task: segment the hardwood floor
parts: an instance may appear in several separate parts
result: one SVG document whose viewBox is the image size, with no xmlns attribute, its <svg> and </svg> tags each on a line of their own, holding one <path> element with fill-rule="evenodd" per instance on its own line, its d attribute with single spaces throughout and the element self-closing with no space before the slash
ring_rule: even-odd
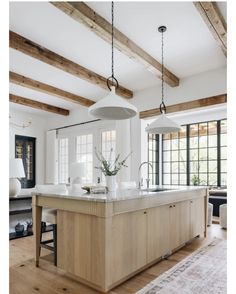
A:
<svg viewBox="0 0 236 294">
<path fill-rule="evenodd" d="M 10 294 L 30 294 L 34 293 L 51 294 L 59 294 L 63 293 L 76 294 L 98 294 L 99 292 L 85 286 L 67 277 L 64 272 L 53 265 L 52 253 L 43 248 L 40 261 L 40 267 L 36 268 L 33 261 L 33 237 L 28 237 L 10 241 Z M 112 294 L 129 294 L 134 293 L 145 286 L 148 283 L 186 257 L 198 248 L 211 240 L 215 237 L 226 239 L 227 234 L 226 230 L 222 229 L 216 224 L 214 224 L 208 228 L 208 234 L 207 238 L 198 238 L 175 253 L 167 259 L 163 260 L 130 279 L 107 293 Z M 43 235 L 48 238 L 49 233 Z"/>
</svg>

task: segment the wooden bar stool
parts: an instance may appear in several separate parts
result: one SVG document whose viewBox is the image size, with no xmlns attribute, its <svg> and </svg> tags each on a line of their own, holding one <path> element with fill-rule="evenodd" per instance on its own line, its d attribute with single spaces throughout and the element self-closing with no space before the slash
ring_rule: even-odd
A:
<svg viewBox="0 0 236 294">
<path fill-rule="evenodd" d="M 57 211 L 58 210 L 54 209 L 43 208 L 42 213 L 41 227 L 40 244 L 40 249 L 42 247 L 47 249 L 53 251 L 54 255 L 54 265 L 57 266 Z M 42 233 L 44 232 L 46 227 L 46 223 L 50 223 L 53 227 L 53 237 L 54 238 L 43 241 L 42 240 Z M 53 243 L 53 246 L 47 244 L 52 243 Z"/>
</svg>

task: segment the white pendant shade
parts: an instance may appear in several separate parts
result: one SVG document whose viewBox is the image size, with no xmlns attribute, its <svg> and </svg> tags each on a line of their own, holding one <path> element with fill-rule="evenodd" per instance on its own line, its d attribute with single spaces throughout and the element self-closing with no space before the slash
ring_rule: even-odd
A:
<svg viewBox="0 0 236 294">
<path fill-rule="evenodd" d="M 115 94 L 115 87 L 111 87 L 111 90 L 109 94 L 105 97 L 89 107 L 88 112 L 93 116 L 97 118 L 109 120 L 117 120 L 128 119 L 134 117 L 137 113 L 137 108 L 133 105 L 129 103 L 124 99 Z"/>
<path fill-rule="evenodd" d="M 168 133 L 177 132 L 181 130 L 181 126 L 176 123 L 170 119 L 164 114 L 161 114 L 156 120 L 146 127 L 145 131 L 151 134 L 163 134 Z"/>
</svg>

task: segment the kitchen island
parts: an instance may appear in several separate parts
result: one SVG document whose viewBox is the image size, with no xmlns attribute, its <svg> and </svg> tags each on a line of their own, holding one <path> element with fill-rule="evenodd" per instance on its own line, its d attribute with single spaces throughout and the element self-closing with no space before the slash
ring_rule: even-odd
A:
<svg viewBox="0 0 236 294">
<path fill-rule="evenodd" d="M 187 242 L 200 235 L 206 236 L 208 189 L 204 187 L 170 187 L 170 190 L 156 192 L 135 190 L 118 190 L 112 193 L 104 194 L 71 193 L 61 194 L 33 194 L 33 210 L 36 266 L 39 266 L 39 248 L 42 207 L 53 208 L 57 209 L 57 259 L 58 267 L 62 269 L 71 277 L 91 287 L 103 292 L 107 291 L 181 247 Z"/>
</svg>

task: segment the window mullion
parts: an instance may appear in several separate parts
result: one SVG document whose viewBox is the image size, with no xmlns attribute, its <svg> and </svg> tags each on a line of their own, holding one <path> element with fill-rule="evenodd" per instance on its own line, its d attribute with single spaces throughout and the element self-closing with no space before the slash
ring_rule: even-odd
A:
<svg viewBox="0 0 236 294">
<path fill-rule="evenodd" d="M 156 145 L 155 146 L 156 150 L 155 165 L 156 165 L 155 168 L 155 181 L 158 186 L 160 182 L 159 181 L 159 173 L 160 175 L 159 170 L 159 152 L 160 154 L 159 149 L 159 144 L 160 136 L 158 135 L 156 135 L 156 143 L 155 141 Z"/>
<path fill-rule="evenodd" d="M 220 187 L 221 185 L 221 122 L 219 119 L 217 122 L 217 186 Z"/>
<path fill-rule="evenodd" d="M 187 125 L 186 141 L 187 139 L 186 145 L 187 151 L 186 149 L 187 156 L 186 160 L 187 160 L 186 174 L 187 182 L 187 186 L 191 185 L 190 184 L 190 125 Z"/>
</svg>

